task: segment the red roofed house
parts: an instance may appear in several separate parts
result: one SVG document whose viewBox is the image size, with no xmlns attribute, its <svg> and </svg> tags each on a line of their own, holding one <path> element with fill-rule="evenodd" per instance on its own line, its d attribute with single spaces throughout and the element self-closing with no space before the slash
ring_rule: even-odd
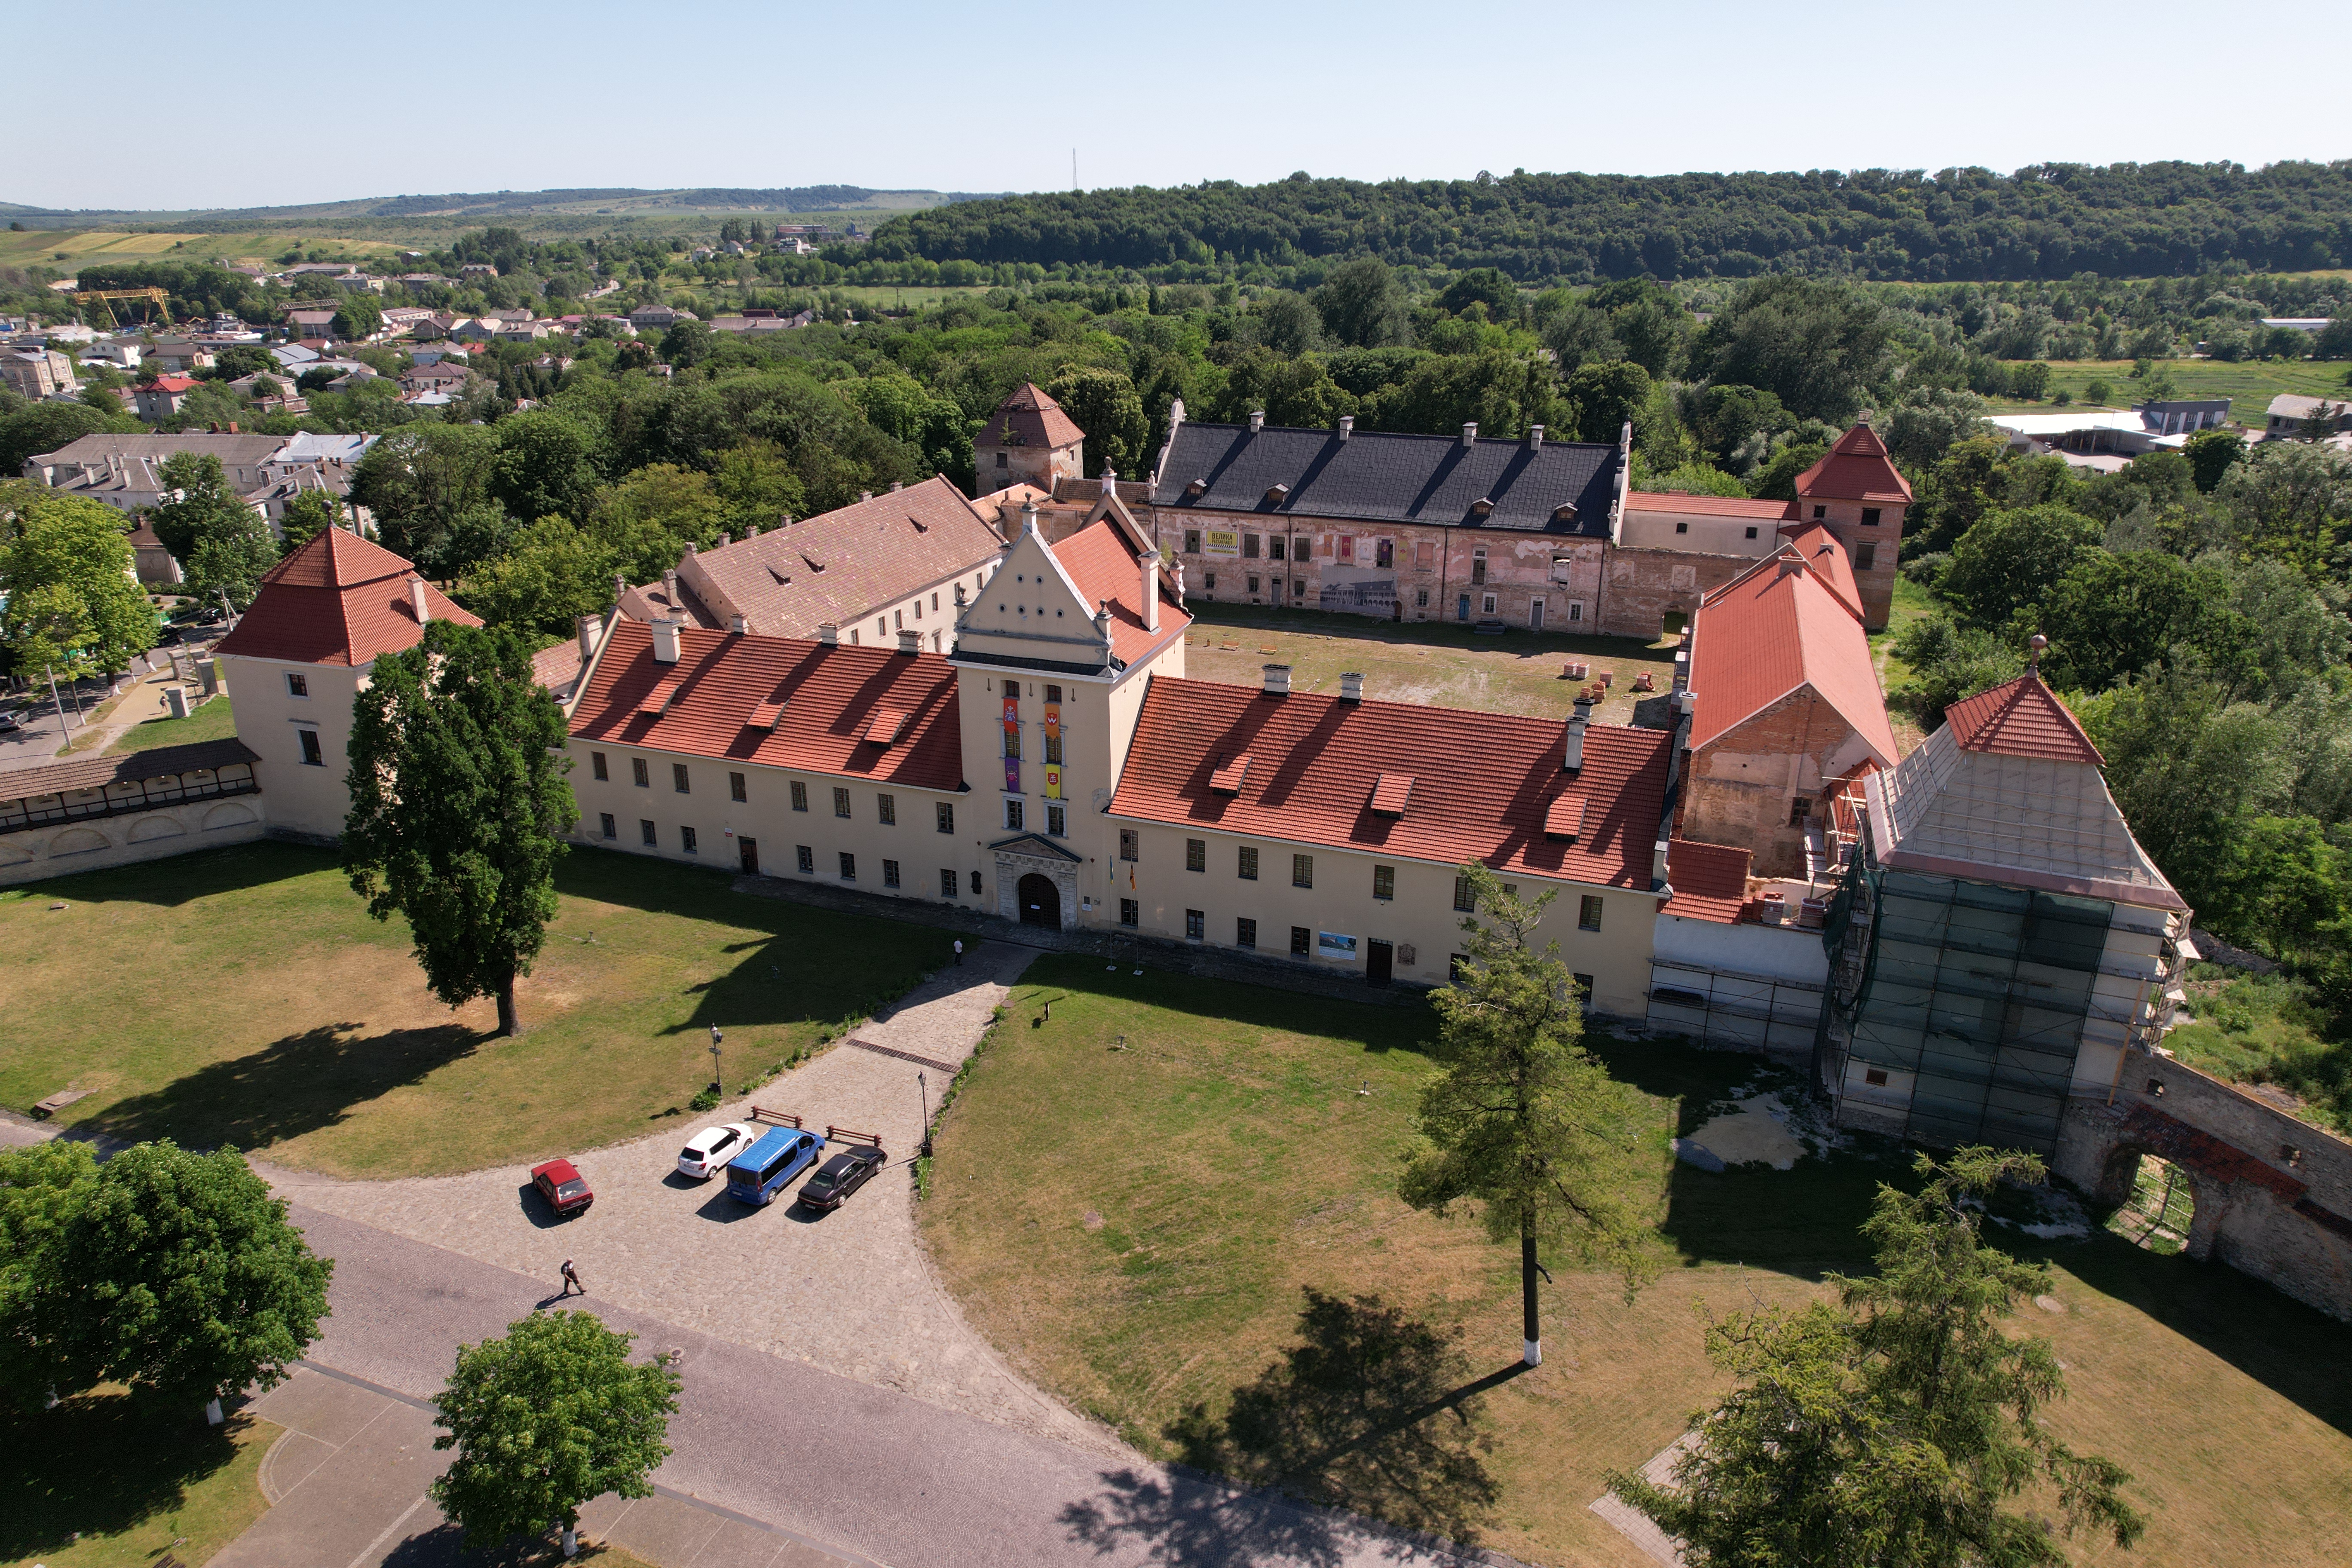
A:
<svg viewBox="0 0 2352 1568">
<path fill-rule="evenodd" d="M 1084 477 L 1083 432 L 1053 398 L 1033 384 L 1024 383 L 1003 400 L 974 440 L 975 488 L 982 496 L 1010 485 L 1026 482 L 1051 493 L 1058 479 Z"/>
<path fill-rule="evenodd" d="M 1913 497 L 1910 486 L 1894 465 L 1885 444 L 1865 420 L 1846 431 L 1825 456 L 1795 480 L 1798 521 L 1824 523 L 1844 548 L 1859 587 L 1864 626 L 1873 631 L 1884 629 L 1888 620 L 1905 512 Z"/>
<path fill-rule="evenodd" d="M 256 601 L 215 649 L 233 698 L 238 737 L 256 754 L 272 829 L 322 837 L 339 837 L 349 807 L 344 769 L 354 700 L 378 656 L 414 647 L 432 617 L 481 624 L 423 580 L 405 559 L 340 528 L 331 527 L 267 573 Z"/>
<path fill-rule="evenodd" d="M 1811 879 L 1807 841 L 1817 837 L 1825 790 L 1860 763 L 1894 767 L 1898 755 L 1864 632 L 1856 583 L 1840 542 L 1821 523 L 1783 524 L 1773 553 L 1705 596 L 1687 635 L 1677 685 L 1691 717 L 1686 797 L 1682 809 L 1681 836 L 1702 843 L 1743 846 L 1752 853 L 1756 876 Z"/>
<path fill-rule="evenodd" d="M 152 423 L 161 423 L 175 416 L 197 384 L 193 378 L 179 374 L 159 374 L 133 387 L 133 401 L 138 416 Z"/>
</svg>

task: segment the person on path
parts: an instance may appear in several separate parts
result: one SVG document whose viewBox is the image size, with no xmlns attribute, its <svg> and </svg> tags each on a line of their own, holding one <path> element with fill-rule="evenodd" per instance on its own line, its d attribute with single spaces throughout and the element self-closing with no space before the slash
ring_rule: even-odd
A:
<svg viewBox="0 0 2352 1568">
<path fill-rule="evenodd" d="M 960 966 L 963 963 L 964 945 L 961 939 L 956 939 L 953 945 L 956 964 Z"/>
<path fill-rule="evenodd" d="M 566 1258 L 561 1266 L 561 1272 L 564 1284 L 561 1296 L 567 1297 L 575 1289 L 584 1297 L 585 1290 L 580 1280 L 572 1259 Z"/>
</svg>

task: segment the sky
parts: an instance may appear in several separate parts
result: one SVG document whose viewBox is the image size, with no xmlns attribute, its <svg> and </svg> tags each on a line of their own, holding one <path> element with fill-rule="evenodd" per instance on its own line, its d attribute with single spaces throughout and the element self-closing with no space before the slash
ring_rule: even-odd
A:
<svg viewBox="0 0 2352 1568">
<path fill-rule="evenodd" d="M 1096 187 L 1278 179 L 1295 171 L 1365 179 L 1470 177 L 1481 170 L 1606 173 L 1987 166 L 2005 173 L 2030 163 L 2352 158 L 2352 116 L 2323 110 L 2326 81 L 2352 79 L 2352 27 L 2297 26 L 2292 47 L 2258 46 L 2200 4 L 1895 5 L 1549 4 L 1230 3 L 957 5 L 906 0 L 889 8 L 681 0 L 668 5 L 419 1 L 391 7 L 309 7 L 299 16 L 220 0 L 88 0 L 20 12 L 9 29 L 18 66 L 39 60 L 52 111 L 14 117 L 0 160 L 0 201 L 64 208 L 163 209 L 288 205 L 384 195 L 572 187 L 793 186 L 823 184 L 986 192 L 1060 189 Z M 110 100 L 108 52 L 132 40 L 147 68 L 168 58 L 189 97 L 169 104 L 143 89 Z"/>
</svg>

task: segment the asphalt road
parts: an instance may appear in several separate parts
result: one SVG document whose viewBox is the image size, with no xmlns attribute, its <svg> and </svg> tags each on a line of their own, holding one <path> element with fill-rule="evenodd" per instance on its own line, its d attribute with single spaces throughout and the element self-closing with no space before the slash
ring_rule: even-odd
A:
<svg viewBox="0 0 2352 1568">
<path fill-rule="evenodd" d="M 615 1328 L 636 1334 L 640 1350 L 679 1350 L 685 1390 L 669 1437 L 676 1450 L 656 1479 L 689 1496 L 902 1568 L 980 1568 L 983 1565 L 1173 1565 L 1177 1568 L 1369 1568 L 1372 1563 L 1459 1563 L 1465 1557 L 1346 1515 L 1305 1509 L 1148 1464 L 1114 1465 L 1083 1451 L 790 1360 L 573 1297 Z M 458 1343 L 481 1341 L 552 1299 L 550 1283 L 296 1204 L 291 1214 L 320 1252 L 336 1258 L 331 1315 L 309 1360 L 421 1398 L 443 1384 Z M 757 1281 L 713 1279 L 714 1291 L 757 1289 Z"/>
</svg>

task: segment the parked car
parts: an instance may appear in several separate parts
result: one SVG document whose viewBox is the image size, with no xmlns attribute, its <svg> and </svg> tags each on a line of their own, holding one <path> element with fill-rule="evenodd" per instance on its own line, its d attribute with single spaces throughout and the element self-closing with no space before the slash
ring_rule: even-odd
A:
<svg viewBox="0 0 2352 1568">
<path fill-rule="evenodd" d="M 797 1197 L 802 1205 L 812 1210 L 829 1211 L 836 1208 L 887 1163 L 880 1148 L 852 1147 L 832 1156 L 802 1187 Z"/>
<path fill-rule="evenodd" d="M 818 1159 L 826 1142 L 823 1137 L 793 1127 L 780 1127 L 772 1130 L 728 1164 L 727 1173 L 729 1194 L 740 1201 L 755 1205 L 770 1205 L 782 1187 Z"/>
<path fill-rule="evenodd" d="M 25 727 L 14 713 L 0 712 L 0 734 L 12 733 Z"/>
<path fill-rule="evenodd" d="M 558 1158 L 534 1168 L 530 1173 L 533 1184 L 560 1218 L 585 1212 L 593 1205 L 593 1195 L 587 1181 L 569 1160 Z"/>
<path fill-rule="evenodd" d="M 677 1168 L 684 1174 L 698 1179 L 706 1179 L 724 1169 L 730 1161 L 757 1140 L 753 1128 L 744 1124 L 720 1124 L 704 1129 L 690 1138 L 678 1156 Z"/>
</svg>

